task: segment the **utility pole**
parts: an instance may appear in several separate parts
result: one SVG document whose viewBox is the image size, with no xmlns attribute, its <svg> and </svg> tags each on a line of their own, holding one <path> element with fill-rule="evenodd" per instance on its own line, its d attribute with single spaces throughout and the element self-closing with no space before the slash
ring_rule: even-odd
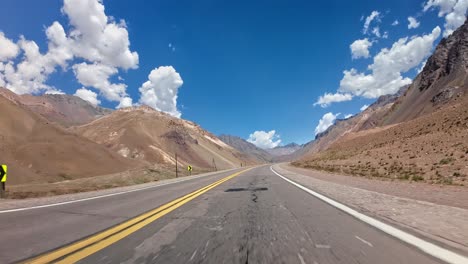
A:
<svg viewBox="0 0 468 264">
<path fill-rule="evenodd" d="M 176 178 L 178 178 L 178 166 L 177 153 L 175 153 L 175 164 Z"/>
<path fill-rule="evenodd" d="M 215 164 L 215 160 L 213 157 L 212 161 L 213 165 L 215 171 L 217 171 L 216 162 Z"/>
</svg>

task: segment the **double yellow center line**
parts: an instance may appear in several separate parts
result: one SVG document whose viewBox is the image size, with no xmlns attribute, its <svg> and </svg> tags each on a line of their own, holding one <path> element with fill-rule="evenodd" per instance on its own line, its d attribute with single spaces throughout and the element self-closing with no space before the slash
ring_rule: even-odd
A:
<svg viewBox="0 0 468 264">
<path fill-rule="evenodd" d="M 228 176 L 211 184 L 168 203 L 141 215 L 87 238 L 81 240 L 69 245 L 29 260 L 24 263 L 74 263 L 111 245 L 137 231 L 172 211 L 178 208 L 199 196 L 221 184 L 251 169 L 247 169 Z"/>
</svg>

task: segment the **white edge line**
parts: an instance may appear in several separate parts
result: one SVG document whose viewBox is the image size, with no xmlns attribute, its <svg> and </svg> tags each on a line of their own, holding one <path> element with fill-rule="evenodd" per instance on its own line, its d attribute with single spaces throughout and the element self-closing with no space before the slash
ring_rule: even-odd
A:
<svg viewBox="0 0 468 264">
<path fill-rule="evenodd" d="M 275 171 L 271 165 L 270 170 L 278 176 L 290 183 L 310 194 L 331 205 L 370 225 L 386 233 L 411 245 L 414 246 L 427 254 L 451 264 L 464 264 L 468 263 L 468 258 L 466 257 L 426 241 L 396 228 L 359 212 L 345 205 L 335 201 L 327 197 L 309 189 L 283 176 Z"/>
<path fill-rule="evenodd" d="M 168 185 L 200 178 L 210 176 L 217 173 L 211 173 L 207 175 L 195 175 L 195 177 L 189 178 L 184 178 L 166 183 L 163 183 L 156 185 L 135 189 L 108 194 L 95 196 L 79 199 L 68 201 L 49 204 L 35 206 L 29 207 L 25 207 L 12 209 L 0 210 L 0 214 L 14 212 L 30 210 L 42 208 L 52 207 L 62 205 L 69 204 L 86 201 L 97 199 L 114 196 L 129 193 L 140 191 L 148 189 L 155 188 Z M 227 170 L 218 172 L 221 173 L 228 172 L 234 170 L 239 169 L 237 168 Z"/>
</svg>

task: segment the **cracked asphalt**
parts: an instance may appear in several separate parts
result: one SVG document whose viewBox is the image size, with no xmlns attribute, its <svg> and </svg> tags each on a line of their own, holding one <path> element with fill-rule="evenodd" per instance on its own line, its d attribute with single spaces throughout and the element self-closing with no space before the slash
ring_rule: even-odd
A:
<svg viewBox="0 0 468 264">
<path fill-rule="evenodd" d="M 379 231 L 293 186 L 271 172 L 268 165 L 255 168 L 225 182 L 113 244 L 81 260 L 81 263 L 305 263 L 439 263 L 441 262 Z M 23 260 L 83 238 L 169 202 L 183 195 L 201 188 L 232 173 L 230 172 L 211 176 L 121 195 L 77 203 L 0 215 L 0 242 L 0 262 L 5 263 Z"/>
</svg>

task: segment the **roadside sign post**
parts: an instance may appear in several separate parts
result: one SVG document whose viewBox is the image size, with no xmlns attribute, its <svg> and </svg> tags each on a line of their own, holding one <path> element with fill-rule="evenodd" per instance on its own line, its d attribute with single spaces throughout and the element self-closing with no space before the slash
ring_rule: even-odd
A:
<svg viewBox="0 0 468 264">
<path fill-rule="evenodd" d="M 217 171 L 217 168 L 214 157 L 212 160 L 214 170 Z"/>
<path fill-rule="evenodd" d="M 190 176 L 192 172 L 192 166 L 190 165 L 188 165 L 187 169 L 189 173 Z"/>
<path fill-rule="evenodd" d="M 7 174 L 7 165 L 1 165 L 0 168 L 0 178 L 1 184 L 0 197 L 3 198 L 5 197 L 6 186 Z"/>
<path fill-rule="evenodd" d="M 175 166 L 176 178 L 178 178 L 178 166 L 177 153 L 175 153 Z"/>
</svg>

